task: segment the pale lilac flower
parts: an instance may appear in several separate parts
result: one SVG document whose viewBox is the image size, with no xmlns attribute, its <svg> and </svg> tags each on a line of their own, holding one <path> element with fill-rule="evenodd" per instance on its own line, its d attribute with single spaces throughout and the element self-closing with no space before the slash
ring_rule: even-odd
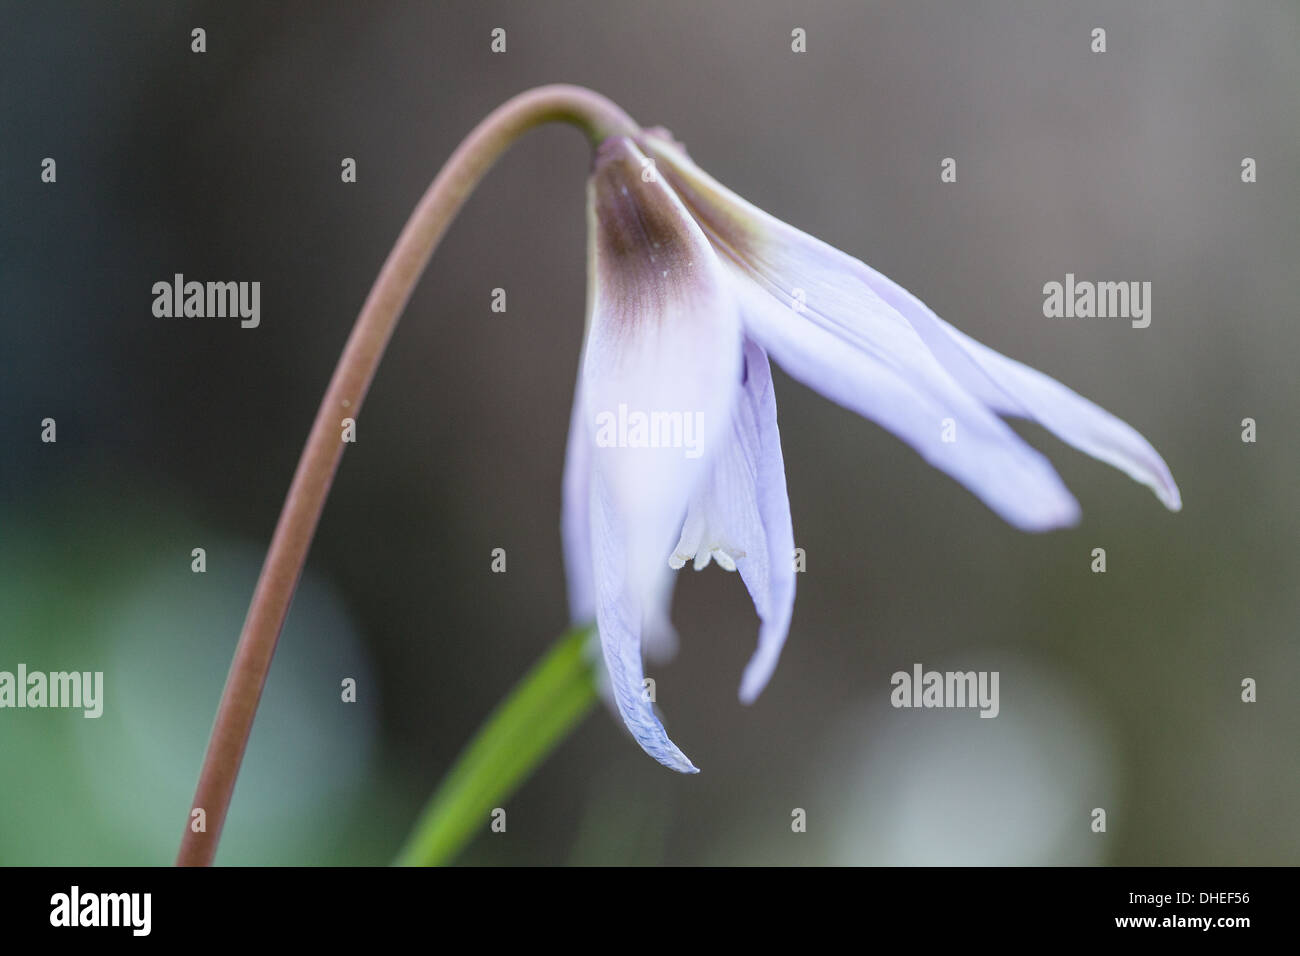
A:
<svg viewBox="0 0 1300 956">
<path fill-rule="evenodd" d="M 668 614 L 674 570 L 693 558 L 697 569 L 713 560 L 740 573 L 761 619 L 757 649 L 742 675 L 740 699 L 753 701 L 770 679 L 788 631 L 795 593 L 794 544 L 768 355 L 802 383 L 888 429 L 1020 530 L 1041 531 L 1076 523 L 1080 507 L 1047 460 L 998 417 L 1013 416 L 1037 422 L 1068 443 L 1149 486 L 1171 511 L 1181 508 L 1179 492 L 1164 461 L 1134 429 L 1047 376 L 983 346 L 944 322 L 915 297 L 863 263 L 773 218 L 730 192 L 696 166 L 664 130 L 648 130 L 632 138 L 616 137 L 600 145 L 589 185 L 589 320 L 569 436 L 565 479 L 563 532 L 571 611 L 575 622 L 596 620 L 613 699 L 636 741 L 656 760 L 683 773 L 697 770 L 667 735 L 643 686 L 643 653 L 670 652 L 675 641 Z M 638 414 L 660 416 L 649 432 L 624 426 Z M 944 441 L 945 420 L 956 429 L 956 440 Z M 684 443 L 685 431 L 694 424 L 693 447 Z"/>
</svg>

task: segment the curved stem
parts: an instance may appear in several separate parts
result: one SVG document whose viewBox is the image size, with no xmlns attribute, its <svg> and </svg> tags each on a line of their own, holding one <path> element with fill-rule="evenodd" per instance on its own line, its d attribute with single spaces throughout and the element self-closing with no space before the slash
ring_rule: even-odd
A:
<svg viewBox="0 0 1300 956">
<path fill-rule="evenodd" d="M 212 863 L 272 657 L 343 449 L 341 420 L 356 418 L 387 343 L 415 285 L 448 226 L 486 171 L 521 134 L 542 123 L 561 120 L 581 128 L 595 145 L 609 136 L 634 133 L 638 127 L 617 105 L 588 89 L 558 85 L 535 88 L 508 101 L 485 118 L 456 149 L 417 205 L 385 263 L 362 308 L 320 406 L 285 501 L 243 627 L 213 727 L 176 864 L 205 865 Z M 194 810 L 204 810 L 205 828 L 197 833 Z"/>
</svg>

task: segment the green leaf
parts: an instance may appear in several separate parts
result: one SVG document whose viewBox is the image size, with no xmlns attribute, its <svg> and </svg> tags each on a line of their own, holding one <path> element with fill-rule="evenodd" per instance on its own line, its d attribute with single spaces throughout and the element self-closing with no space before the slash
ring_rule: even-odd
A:
<svg viewBox="0 0 1300 956">
<path fill-rule="evenodd" d="M 474 834 L 489 824 L 489 815 L 574 728 L 598 698 L 588 645 L 594 633 L 594 627 L 576 629 L 564 634 L 503 701 L 460 756 L 434 794 L 395 863 L 403 866 L 442 865 L 452 861 Z"/>
</svg>

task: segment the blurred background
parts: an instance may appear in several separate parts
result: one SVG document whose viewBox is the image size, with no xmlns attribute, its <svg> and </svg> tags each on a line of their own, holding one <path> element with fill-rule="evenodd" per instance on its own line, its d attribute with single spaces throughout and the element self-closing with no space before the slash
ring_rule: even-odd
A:
<svg viewBox="0 0 1300 956">
<path fill-rule="evenodd" d="M 492 107 L 531 85 L 568 80 L 605 92 L 644 124 L 666 124 L 704 167 L 755 204 L 882 269 L 974 337 L 1056 377 L 1138 427 L 1170 462 L 1186 507 L 1169 515 L 1147 490 L 1029 426 L 1020 431 L 1051 456 L 1085 510 L 1077 529 L 1041 536 L 1019 534 L 885 432 L 776 373 L 796 544 L 807 551 L 788 645 L 772 684 L 752 708 L 736 699 L 758 624 L 741 581 L 717 568 L 680 574 L 674 614 L 683 642 L 675 661 L 652 670 L 668 730 L 704 772 L 681 778 L 647 759 L 608 712 L 594 712 L 508 803 L 508 832 L 482 835 L 461 858 L 468 863 L 1284 864 L 1300 862 L 1298 449 L 1300 10 L 1293 2 L 944 2 L 547 2 L 542 3 L 4 4 L 0 48 L 0 670 L 103 670 L 106 708 L 98 721 L 70 711 L 0 710 L 0 864 L 170 863 L 175 854 L 216 704 L 264 550 L 318 402 L 357 311 L 411 207 L 456 144 Z M 560 474 L 584 311 L 586 145 L 572 129 L 548 126 L 517 144 L 468 203 L 412 298 L 346 453 L 270 678 L 217 862 L 385 864 L 466 739 L 566 624 L 559 532 Z M 890 708 L 891 673 L 925 667 L 1001 672 L 1001 716 Z M 235 320 L 154 318 L 151 285 L 180 271 L 189 279 L 261 281 L 261 327 L 243 331 Z M 1152 322 L 1044 319 L 1042 286 L 1070 272 L 1082 279 L 1152 282 Z M 57 159 L 57 184 L 40 182 L 42 158 Z M 507 53 L 489 52 L 492 28 L 507 30 Z M 358 680 L 357 703 L 340 702 L 342 678 Z M 1258 161 L 1258 183 L 1241 183 L 1242 158 Z M 357 183 L 340 182 L 342 158 L 357 159 Z M 957 183 L 939 182 L 944 157 L 957 159 Z M 43 418 L 57 419 L 57 444 L 40 442 Z M 1106 28 L 1107 53 L 1090 52 L 1092 28 Z M 190 52 L 192 28 L 207 30 L 207 53 Z M 1095 547 L 1107 549 L 1107 574 L 1089 571 Z M 1258 680 L 1258 703 L 1240 701 L 1245 677 Z M 1090 832 L 1094 807 L 1107 809 L 1107 833 Z M 807 53 L 791 53 L 793 28 L 807 30 Z M 206 549 L 207 573 L 190 572 L 193 548 Z M 508 573 L 489 570 L 496 547 L 508 551 Z M 1241 442 L 1244 417 L 1258 421 L 1258 442 Z M 507 289 L 508 312 L 490 311 L 495 287 Z M 793 809 L 807 811 L 807 833 L 791 832 Z"/>
</svg>

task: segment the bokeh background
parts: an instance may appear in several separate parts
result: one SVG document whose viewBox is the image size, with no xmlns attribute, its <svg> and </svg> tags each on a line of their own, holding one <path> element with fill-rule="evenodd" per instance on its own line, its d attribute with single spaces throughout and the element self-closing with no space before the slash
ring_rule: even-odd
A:
<svg viewBox="0 0 1300 956">
<path fill-rule="evenodd" d="M 647 124 L 667 124 L 705 167 L 752 202 L 879 267 L 975 337 L 1055 376 L 1136 425 L 1169 460 L 1186 505 L 1172 516 L 1144 489 L 1029 426 L 1021 431 L 1051 456 L 1085 508 L 1078 528 L 1044 536 L 1020 535 L 886 433 L 776 373 L 796 542 L 807 554 L 787 650 L 771 686 L 752 708 L 735 695 L 758 625 L 740 580 L 717 569 L 681 573 L 674 615 L 684 642 L 675 662 L 653 670 L 669 731 L 704 771 L 684 779 L 648 760 L 607 712 L 595 712 L 508 803 L 508 833 L 479 837 L 462 858 L 473 863 L 908 863 L 1282 864 L 1300 862 L 1298 449 L 1300 10 L 1294 2 L 689 2 L 4 4 L 0 46 L 0 668 L 104 670 L 107 706 L 99 721 L 65 711 L 0 711 L 0 863 L 169 863 L 174 856 L 222 683 L 265 547 L 319 398 L 360 304 L 412 205 L 460 138 L 491 108 L 530 85 L 567 80 L 602 90 Z M 428 794 L 482 719 L 566 624 L 559 532 L 560 470 L 584 312 L 586 144 L 571 129 L 534 131 L 495 168 L 454 225 L 410 303 L 345 456 L 267 690 L 217 862 L 381 864 L 391 859 Z M 913 665 L 1001 671 L 1001 715 L 890 709 L 889 675 Z M 151 285 L 174 275 L 262 282 L 262 324 L 153 317 Z M 1151 281 L 1153 323 L 1044 319 L 1041 286 L 1070 272 L 1082 279 Z M 340 183 L 341 158 L 357 158 L 358 183 Z M 358 703 L 339 702 L 344 676 L 358 678 Z M 57 158 L 58 184 L 39 182 L 43 157 Z M 508 53 L 489 52 L 491 28 L 507 29 Z M 939 183 L 942 158 L 957 158 L 958 182 Z M 1090 573 L 1092 548 L 1107 549 L 1108 573 Z M 494 547 L 507 548 L 508 573 L 490 573 Z M 508 290 L 508 313 L 489 311 L 493 288 Z M 202 26 L 209 52 L 190 53 L 190 29 Z M 1259 681 L 1258 703 L 1240 702 L 1244 677 Z M 1107 809 L 1107 833 L 1090 832 L 1092 807 Z M 1239 181 L 1245 156 L 1258 160 L 1258 183 Z M 193 547 L 207 549 L 207 573 L 190 573 Z M 807 30 L 808 53 L 790 52 L 792 28 Z M 1258 443 L 1241 442 L 1242 418 L 1258 420 Z M 57 444 L 39 441 L 44 417 L 57 419 Z M 1089 52 L 1095 26 L 1107 29 L 1107 53 Z M 791 833 L 792 809 L 807 810 L 808 833 Z"/>
</svg>

